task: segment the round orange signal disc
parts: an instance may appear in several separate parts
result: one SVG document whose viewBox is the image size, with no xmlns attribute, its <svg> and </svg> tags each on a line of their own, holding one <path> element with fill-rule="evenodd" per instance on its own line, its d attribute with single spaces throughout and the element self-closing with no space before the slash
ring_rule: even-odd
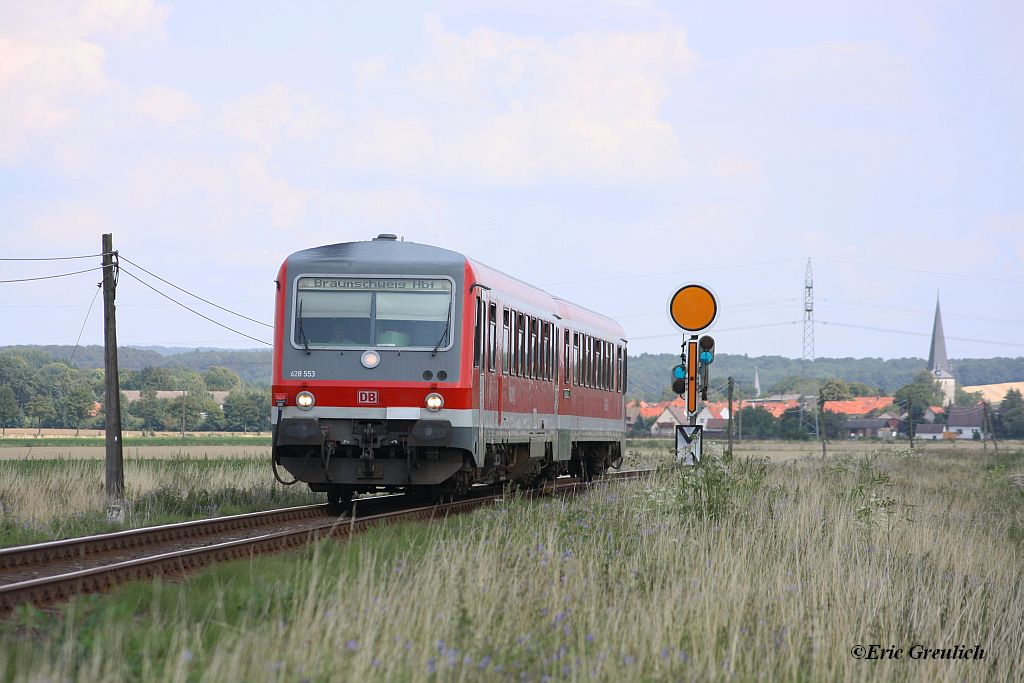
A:
<svg viewBox="0 0 1024 683">
<path fill-rule="evenodd" d="M 677 326 L 687 331 L 696 332 L 706 329 L 712 324 L 717 316 L 718 308 L 716 298 L 708 288 L 697 284 L 692 284 L 681 287 L 670 299 L 669 308 L 670 316 Z"/>
</svg>

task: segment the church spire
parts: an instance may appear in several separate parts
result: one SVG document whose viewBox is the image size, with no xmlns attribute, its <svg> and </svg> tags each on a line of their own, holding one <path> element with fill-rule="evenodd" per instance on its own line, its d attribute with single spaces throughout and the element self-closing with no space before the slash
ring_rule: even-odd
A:
<svg viewBox="0 0 1024 683">
<path fill-rule="evenodd" d="M 928 369 L 938 377 L 941 373 L 945 373 L 951 376 L 951 367 L 947 355 L 938 296 L 937 294 L 934 320 L 928 364 Z"/>
</svg>

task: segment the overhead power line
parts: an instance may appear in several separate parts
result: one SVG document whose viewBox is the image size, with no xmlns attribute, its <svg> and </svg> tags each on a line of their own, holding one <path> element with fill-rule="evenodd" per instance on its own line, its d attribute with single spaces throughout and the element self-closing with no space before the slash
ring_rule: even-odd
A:
<svg viewBox="0 0 1024 683">
<path fill-rule="evenodd" d="M 670 271 L 654 273 L 628 274 L 599 278 L 580 280 L 552 282 L 549 286 L 592 283 L 599 282 L 657 277 L 673 275 L 681 277 L 689 277 L 691 273 L 727 269 L 755 267 L 765 265 L 773 265 L 805 260 L 801 258 L 784 259 L 738 264 L 731 264 L 688 269 L 684 272 L 680 271 Z"/>
<path fill-rule="evenodd" d="M 1003 278 L 979 275 L 928 270 L 924 269 L 910 268 L 902 266 L 893 266 L 874 263 L 864 263 L 840 259 L 815 257 L 816 260 L 860 267 L 885 269 L 947 277 L 952 277 L 1018 284 L 1024 284 L 1024 280 L 1008 278 Z"/>
<path fill-rule="evenodd" d="M 788 321 L 784 322 L 772 323 L 718 329 L 713 328 L 707 331 L 710 335 L 721 332 L 726 332 L 791 325 L 797 325 L 800 321 Z M 679 337 L 684 333 L 678 332 L 676 333 L 630 337 L 628 341 L 674 337 Z"/>
<path fill-rule="evenodd" d="M 889 333 L 925 337 L 930 337 L 931 335 L 927 333 L 869 326 L 822 321 L 818 324 Z M 1018 343 L 984 339 L 947 336 L 944 338 L 960 341 L 1017 347 L 1024 347 L 1024 343 Z"/>
<path fill-rule="evenodd" d="M 0 280 L 0 283 L 15 283 L 53 279 L 71 276 L 94 271 L 101 270 L 103 266 L 97 266 L 97 267 L 71 272 L 50 275 L 16 279 Z"/>
<path fill-rule="evenodd" d="M 181 307 L 202 318 L 236 334 L 268 346 L 272 346 L 272 344 L 261 339 L 257 338 L 235 329 L 203 314 L 188 306 L 178 301 L 167 294 L 154 287 L 134 274 L 130 271 L 121 266 L 119 270 L 158 294 Z"/>
<path fill-rule="evenodd" d="M 31 257 L 25 258 L 21 257 L 17 258 L 0 258 L 0 261 L 11 262 L 47 261 L 73 260 L 91 258 L 101 258 L 107 254 L 99 253 L 101 254 L 95 254 L 72 256 L 46 257 Z"/>
<path fill-rule="evenodd" d="M 260 321 L 236 312 L 210 301 L 179 286 L 159 276 L 124 256 L 119 254 L 119 258 L 160 281 L 188 295 L 205 303 L 228 313 L 268 328 L 273 329 L 273 325 Z"/>
</svg>

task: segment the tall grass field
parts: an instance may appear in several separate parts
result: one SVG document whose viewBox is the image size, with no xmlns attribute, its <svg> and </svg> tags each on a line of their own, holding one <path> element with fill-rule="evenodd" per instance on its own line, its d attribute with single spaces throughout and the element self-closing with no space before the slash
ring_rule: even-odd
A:
<svg viewBox="0 0 1024 683">
<path fill-rule="evenodd" d="M 1021 678 L 1024 642 L 1024 452 L 884 449 L 845 457 L 836 447 L 828 457 L 775 463 L 710 456 L 698 469 L 668 469 L 647 480 L 599 483 L 582 496 L 531 501 L 513 498 L 491 508 L 439 522 L 377 529 L 348 542 L 326 540 L 297 553 L 237 562 L 180 580 L 132 584 L 109 595 L 84 597 L 54 610 L 21 609 L 0 624 L 0 671 L 10 680 L 281 681 L 758 681 L 1015 681 Z M 917 658 L 926 648 L 961 658 Z"/>
</svg>

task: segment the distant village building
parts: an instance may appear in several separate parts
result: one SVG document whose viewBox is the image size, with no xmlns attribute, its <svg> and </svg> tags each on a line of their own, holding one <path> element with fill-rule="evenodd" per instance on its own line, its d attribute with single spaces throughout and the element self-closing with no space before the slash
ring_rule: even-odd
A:
<svg viewBox="0 0 1024 683">
<path fill-rule="evenodd" d="M 877 410 L 890 408 L 893 404 L 895 399 L 885 396 L 876 396 L 872 397 L 859 397 L 851 399 L 824 401 L 823 412 L 841 413 L 853 418 L 862 418 Z"/>
<path fill-rule="evenodd" d="M 949 410 L 949 417 L 945 428 L 947 432 L 955 433 L 957 439 L 977 439 L 988 438 L 984 431 L 984 406 L 980 404 L 975 406 L 965 408 L 952 406 Z"/>
<path fill-rule="evenodd" d="M 932 374 L 942 393 L 944 406 L 949 406 L 953 404 L 955 399 L 955 380 L 947 355 L 939 302 L 937 297 L 928 364 L 928 369 Z"/>
</svg>

